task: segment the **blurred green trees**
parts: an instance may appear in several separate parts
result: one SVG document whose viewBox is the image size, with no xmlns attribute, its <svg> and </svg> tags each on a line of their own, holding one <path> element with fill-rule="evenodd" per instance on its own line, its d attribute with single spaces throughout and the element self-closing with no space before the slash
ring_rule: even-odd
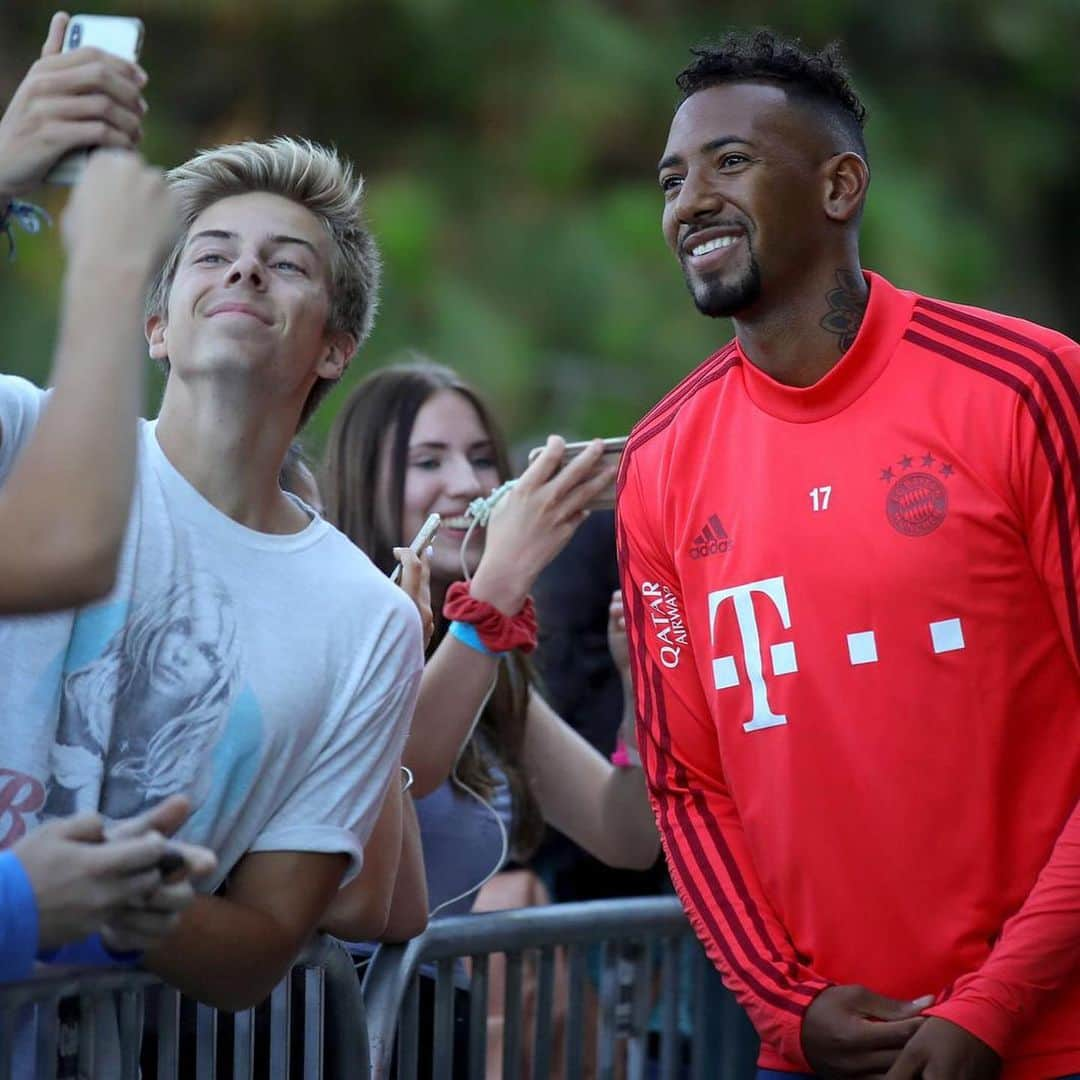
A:
<svg viewBox="0 0 1080 1080">
<path fill-rule="evenodd" d="M 292 0 L 146 0 L 126 6 L 89 0 L 77 10 L 138 13 L 148 26 L 143 62 L 151 75 L 146 153 L 164 165 L 173 165 L 201 146 L 284 131 L 334 143 L 356 161 L 368 178 L 370 216 L 387 261 L 386 281 L 377 329 L 346 381 L 412 347 L 459 368 L 492 396 L 514 440 L 526 444 L 551 428 L 573 436 L 622 433 L 661 394 L 729 336 L 731 327 L 698 316 L 660 236 L 655 166 L 677 96 L 672 81 L 694 43 L 732 27 L 767 24 L 817 45 L 839 38 L 870 110 L 868 133 L 874 178 L 864 230 L 864 262 L 903 286 L 1024 315 L 1080 337 L 1080 307 L 1074 299 L 1072 249 L 1080 232 L 1080 77 L 1074 53 L 1080 36 L 1080 0 L 948 0 L 892 4 L 839 0 L 731 0 L 723 6 L 698 0 Z M 18 262 L 0 267 L 4 369 L 44 378 L 52 346 L 62 255 L 55 233 L 20 240 Z M 52 5 L 20 0 L 0 8 L 0 100 L 6 101 L 40 46 Z M 337 391 L 312 424 L 311 442 L 320 442 L 342 393 Z M 57 212 L 63 196 L 48 191 L 43 198 Z"/>
</svg>

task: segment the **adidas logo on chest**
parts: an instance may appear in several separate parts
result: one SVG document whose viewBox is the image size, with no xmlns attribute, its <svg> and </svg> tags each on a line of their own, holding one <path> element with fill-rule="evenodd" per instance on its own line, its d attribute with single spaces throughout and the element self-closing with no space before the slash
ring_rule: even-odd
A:
<svg viewBox="0 0 1080 1080">
<path fill-rule="evenodd" d="M 688 552 L 692 559 L 699 559 L 726 553 L 733 547 L 733 540 L 727 532 L 718 516 L 714 513 L 710 515 L 706 523 L 694 537 L 691 542 Z"/>
</svg>

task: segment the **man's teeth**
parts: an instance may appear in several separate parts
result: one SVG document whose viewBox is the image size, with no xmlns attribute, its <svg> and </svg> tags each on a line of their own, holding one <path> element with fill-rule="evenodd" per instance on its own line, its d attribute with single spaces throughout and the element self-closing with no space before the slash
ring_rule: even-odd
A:
<svg viewBox="0 0 1080 1080">
<path fill-rule="evenodd" d="M 444 526 L 451 529 L 467 529 L 471 523 L 471 518 L 465 515 L 454 517 L 445 517 L 441 520 Z"/>
<path fill-rule="evenodd" d="M 696 257 L 702 256 L 717 250 L 728 247 L 735 243 L 737 237 L 731 235 L 716 238 L 696 246 L 691 250 L 691 254 Z"/>
</svg>

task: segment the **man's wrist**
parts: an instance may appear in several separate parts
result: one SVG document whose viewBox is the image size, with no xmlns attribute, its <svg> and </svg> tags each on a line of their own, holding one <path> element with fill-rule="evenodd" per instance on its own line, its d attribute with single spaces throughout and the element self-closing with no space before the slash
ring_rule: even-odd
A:
<svg viewBox="0 0 1080 1080">
<path fill-rule="evenodd" d="M 1020 1019 L 1017 1015 L 1010 1013 L 981 997 L 977 1000 L 967 1000 L 959 995 L 924 1010 L 923 1016 L 935 1017 L 952 1023 L 983 1043 L 1000 1056 L 1004 1057 L 1009 1043 Z"/>
</svg>

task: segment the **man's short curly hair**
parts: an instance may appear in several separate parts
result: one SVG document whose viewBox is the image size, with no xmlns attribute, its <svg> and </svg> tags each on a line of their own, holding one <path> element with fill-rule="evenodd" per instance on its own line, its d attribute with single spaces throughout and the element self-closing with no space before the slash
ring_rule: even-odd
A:
<svg viewBox="0 0 1080 1080">
<path fill-rule="evenodd" d="M 832 129 L 853 151 L 866 158 L 867 154 L 863 131 L 868 113 L 853 88 L 837 42 L 832 43 L 817 53 L 807 51 L 799 40 L 783 38 L 768 28 L 746 32 L 733 32 L 717 44 L 693 48 L 694 61 L 677 76 L 676 83 L 686 99 L 699 91 L 724 83 L 754 81 L 767 81 L 780 84 L 791 98 L 819 111 Z"/>
</svg>

